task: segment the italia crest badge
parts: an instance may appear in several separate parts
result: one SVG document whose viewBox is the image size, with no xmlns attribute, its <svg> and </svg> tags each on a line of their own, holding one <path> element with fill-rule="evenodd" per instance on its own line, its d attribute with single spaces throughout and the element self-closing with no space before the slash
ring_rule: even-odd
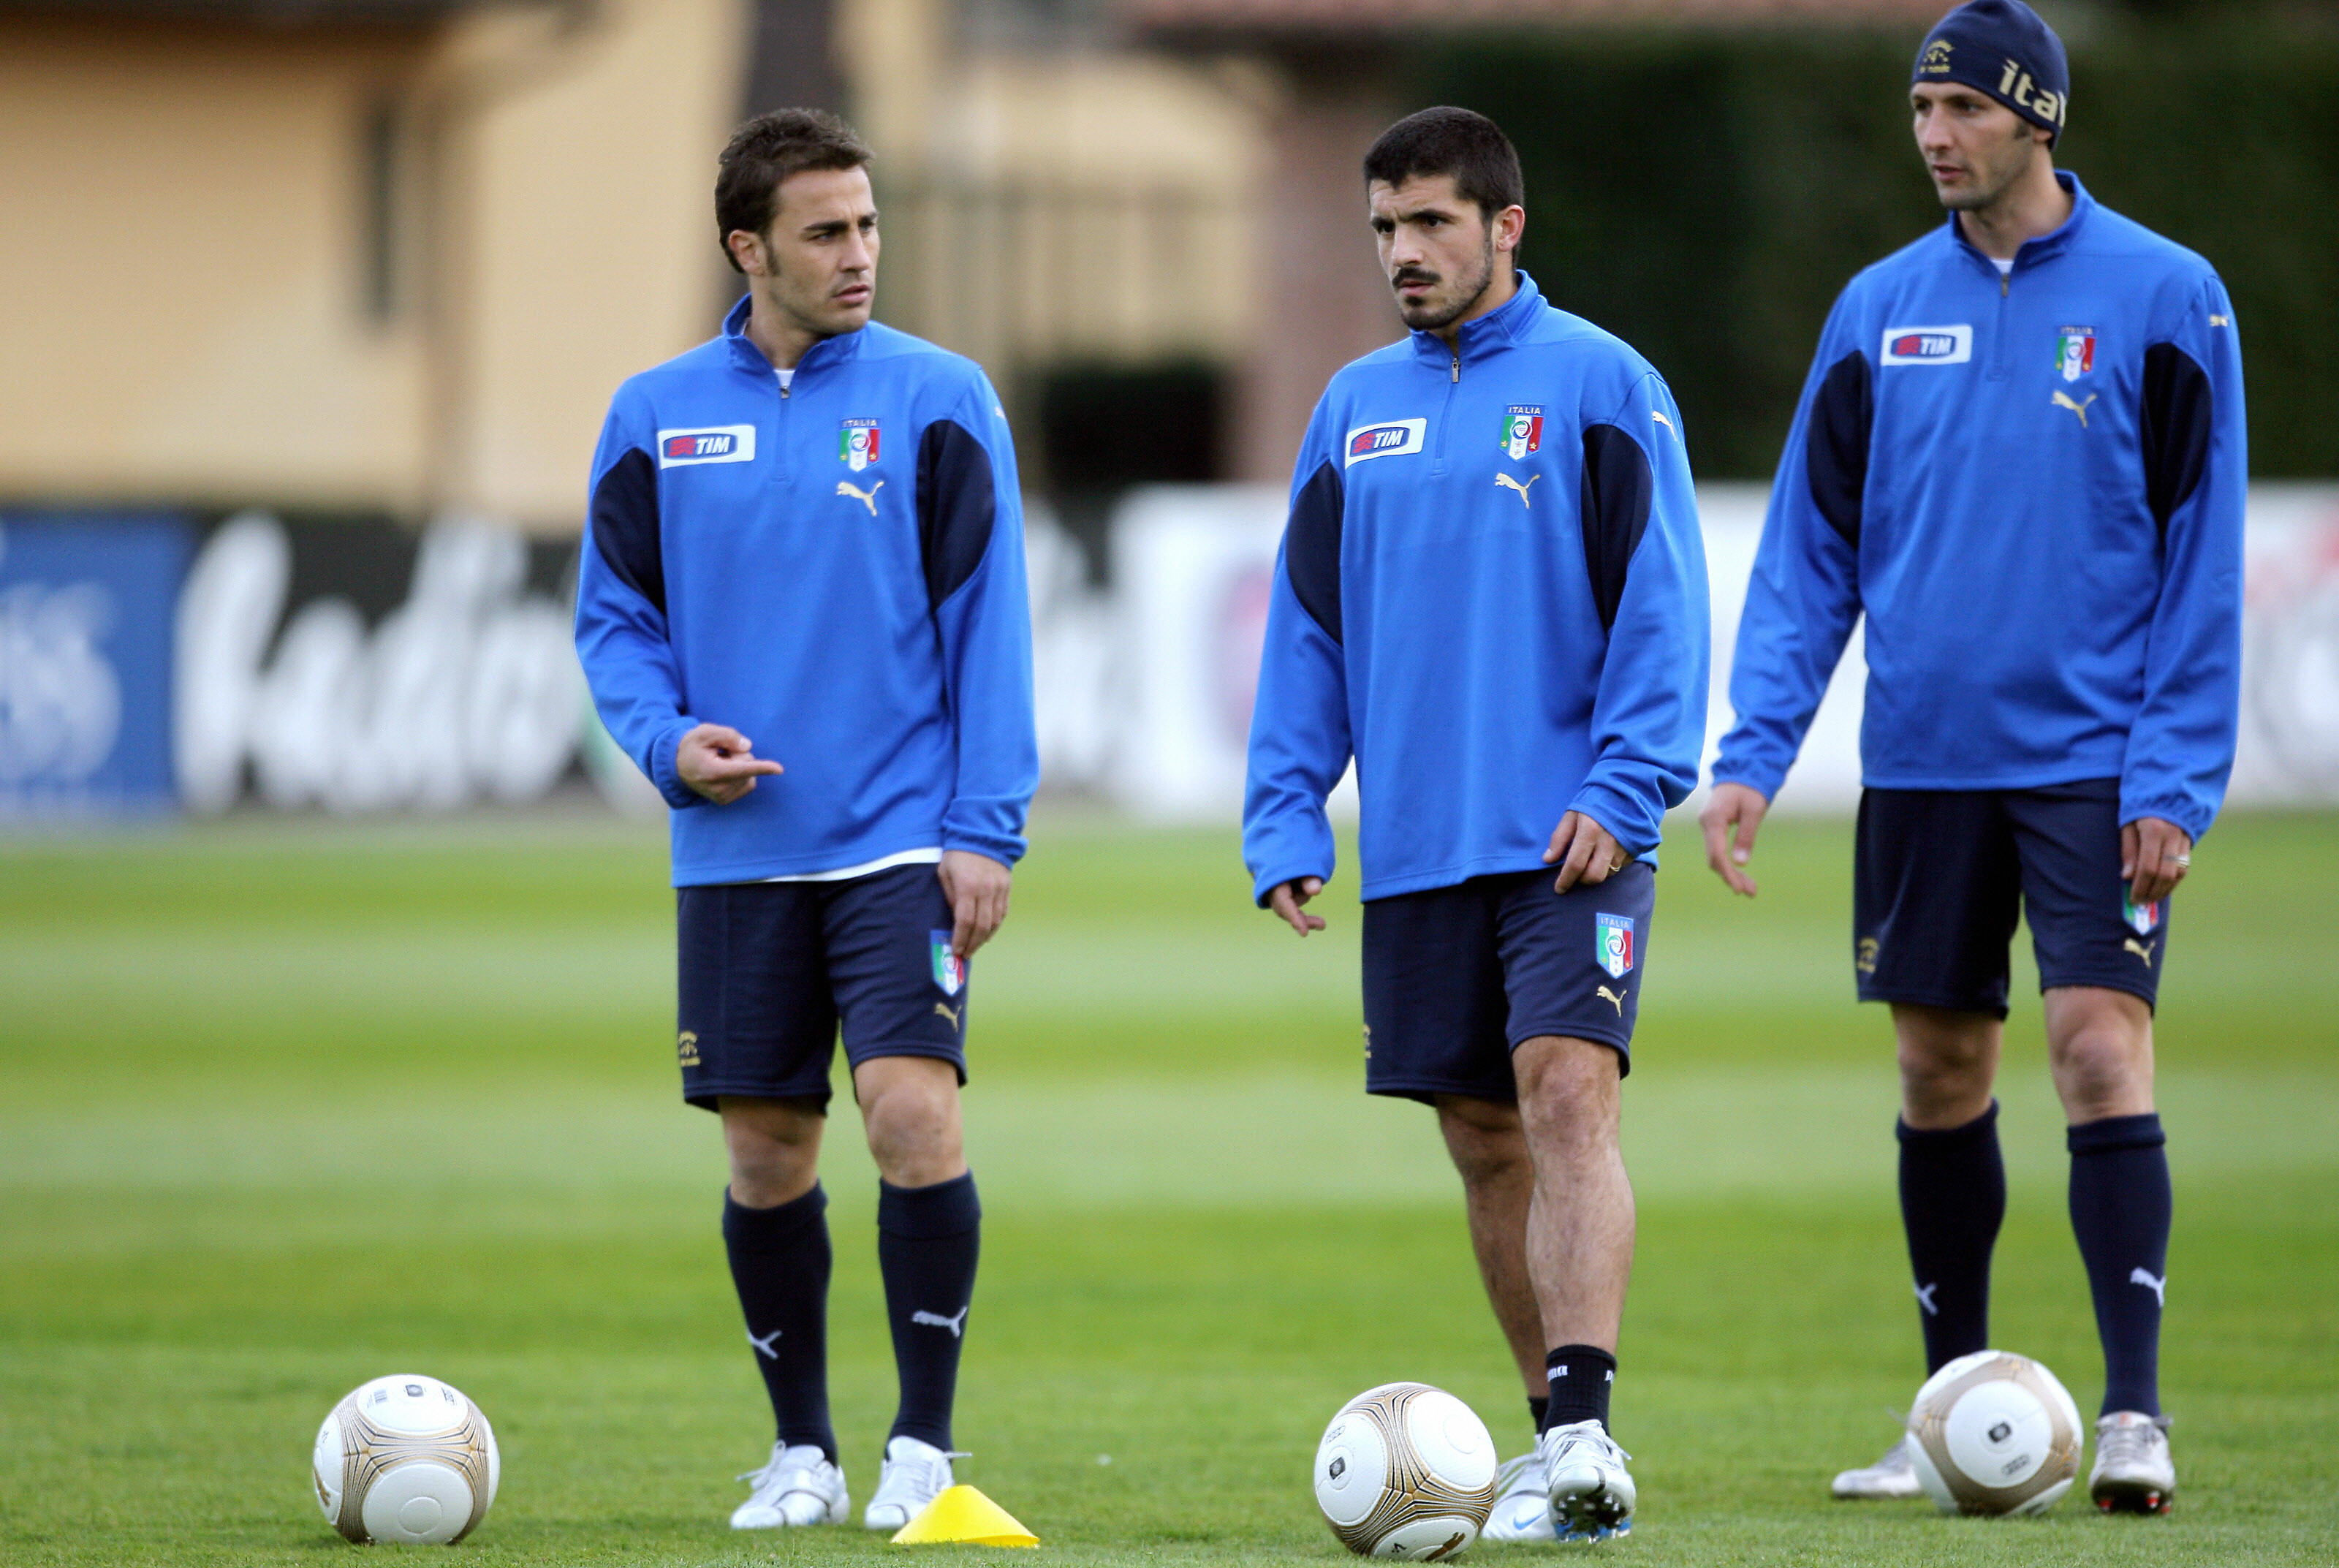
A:
<svg viewBox="0 0 2339 1568">
<path fill-rule="evenodd" d="M 2124 890 L 2122 893 L 2122 914 L 2124 922 L 2140 936 L 2148 936 L 2157 928 L 2161 918 L 2160 902 L 2156 901 L 2139 906 L 2132 902 L 2129 893 Z"/>
<path fill-rule="evenodd" d="M 1596 916 L 1595 937 L 1595 962 L 1614 978 L 1621 979 L 1633 968 L 1635 961 L 1634 922 L 1631 917 L 1599 912 Z"/>
<path fill-rule="evenodd" d="M 2069 382 L 2092 370 L 2096 341 L 2095 328 L 2087 326 L 2067 326 L 2059 329 L 2057 341 L 2056 366 L 2062 379 Z"/>
<path fill-rule="evenodd" d="M 1515 461 L 1539 449 L 1543 414 L 1541 406 L 1513 405 L 1505 410 L 1503 421 L 1501 445 L 1509 459 Z"/>
<path fill-rule="evenodd" d="M 967 970 L 966 962 L 952 951 L 951 932 L 944 931 L 930 932 L 933 971 L 935 984 L 946 997 L 955 997 L 964 986 Z"/>
<path fill-rule="evenodd" d="M 858 472 L 878 462 L 880 452 L 880 428 L 875 419 L 849 419 L 843 421 L 840 431 L 839 457 L 854 471 Z"/>
</svg>

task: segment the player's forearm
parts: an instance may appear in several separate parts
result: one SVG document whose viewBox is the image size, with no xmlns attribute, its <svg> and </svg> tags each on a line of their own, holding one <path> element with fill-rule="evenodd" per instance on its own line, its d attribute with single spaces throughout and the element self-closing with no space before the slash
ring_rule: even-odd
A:
<svg viewBox="0 0 2339 1568">
<path fill-rule="evenodd" d="M 685 808 L 704 803 L 679 777 L 675 765 L 675 746 L 696 721 L 682 711 L 679 678 L 670 644 L 630 615 L 612 614 L 580 598 L 577 640 L 579 656 L 597 715 L 613 738 L 675 807 Z"/>
</svg>

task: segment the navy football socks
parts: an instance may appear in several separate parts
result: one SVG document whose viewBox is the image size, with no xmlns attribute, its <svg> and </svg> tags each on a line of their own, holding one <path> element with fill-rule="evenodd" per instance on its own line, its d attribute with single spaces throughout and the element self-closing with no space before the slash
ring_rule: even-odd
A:
<svg viewBox="0 0 2339 1568">
<path fill-rule="evenodd" d="M 2073 1228 L 2087 1270 L 2107 1366 L 2102 1414 L 2126 1410 L 2158 1415 L 2157 1355 L 2173 1202 L 2163 1129 L 2156 1113 L 2099 1119 L 2068 1128 L 2067 1144 L 2071 1156 L 2068 1199 Z"/>
<path fill-rule="evenodd" d="M 833 1463 L 837 1457 L 837 1442 L 831 1424 L 825 1373 L 825 1309 L 832 1267 L 832 1247 L 824 1217 L 825 1193 L 817 1183 L 803 1197 L 770 1208 L 750 1208 L 726 1196 L 722 1227 L 732 1274 L 745 1320 L 747 1335 L 774 1410 L 777 1437 L 784 1445 L 817 1445 Z"/>
<path fill-rule="evenodd" d="M 948 1451 L 956 1376 L 978 1262 L 981 1209 L 972 1172 L 950 1180 L 913 1189 L 879 1183 L 878 1249 L 900 1384 L 900 1405 L 889 1436 L 908 1435 Z"/>
<path fill-rule="evenodd" d="M 1614 1354 L 1592 1346 L 1576 1344 L 1559 1346 L 1548 1352 L 1546 1362 L 1549 1392 L 1541 1431 L 1594 1418 L 1608 1428 L 1611 1397 L 1617 1362 Z"/>
<path fill-rule="evenodd" d="M 1945 1129 L 1918 1129 L 1898 1123 L 1900 1196 L 1924 1339 L 1928 1375 L 1957 1357 L 1987 1348 L 1990 1260 L 2006 1206 L 2006 1180 L 1997 1130 L 1998 1106 L 1994 1100 L 1987 1111 L 1966 1125 Z"/>
<path fill-rule="evenodd" d="M 1528 1396 L 1527 1403 L 1531 1417 L 1531 1428 L 1539 1436 L 1545 1426 L 1549 1400 L 1547 1396 Z"/>
</svg>

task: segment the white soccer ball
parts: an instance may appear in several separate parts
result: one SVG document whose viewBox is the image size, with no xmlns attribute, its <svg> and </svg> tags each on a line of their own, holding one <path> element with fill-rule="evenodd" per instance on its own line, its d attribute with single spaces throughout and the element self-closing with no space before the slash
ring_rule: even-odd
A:
<svg viewBox="0 0 2339 1568">
<path fill-rule="evenodd" d="M 454 1387 L 428 1376 L 403 1375 L 373 1379 L 345 1396 L 326 1417 L 314 1442 L 312 1476 L 319 1503 L 329 1523 L 350 1541 L 442 1543 L 460 1540 L 482 1520 L 493 1500 L 499 1477 L 499 1459 L 491 1427 L 479 1407 Z"/>
<path fill-rule="evenodd" d="M 2083 1431 L 2077 1407 L 2064 1386 L 2040 1363 L 2013 1353 L 1985 1349 L 1942 1366 L 1920 1389 L 1908 1425 L 1915 1443 L 1915 1468 L 1921 1485 L 1942 1513 L 1979 1515 L 2037 1514 L 2049 1509 L 2071 1487 L 2077 1472 Z"/>
<path fill-rule="evenodd" d="M 1425 1561 L 1449 1559 L 1476 1540 L 1495 1499 L 1497 1462 L 1493 1440 L 1484 1424 L 1464 1402 L 1445 1391 L 1419 1383 L 1393 1383 L 1371 1389 L 1349 1401 L 1333 1418 L 1319 1445 L 1314 1468 L 1315 1498 L 1336 1535 L 1355 1553 L 1368 1557 Z"/>
</svg>

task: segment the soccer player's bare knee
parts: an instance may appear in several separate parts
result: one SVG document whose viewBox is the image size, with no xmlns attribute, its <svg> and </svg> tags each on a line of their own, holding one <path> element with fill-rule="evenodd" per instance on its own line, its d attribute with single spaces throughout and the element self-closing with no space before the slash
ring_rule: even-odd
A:
<svg viewBox="0 0 2339 1568">
<path fill-rule="evenodd" d="M 917 1188 L 950 1180 L 964 1173 L 959 1089 L 954 1064 L 933 1057 L 872 1057 L 854 1068 L 854 1083 L 871 1154 L 883 1180 L 896 1187 Z"/>
<path fill-rule="evenodd" d="M 819 1149 L 826 1119 L 817 1101 L 725 1096 L 718 1101 L 730 1170 L 729 1188 L 734 1200 L 746 1208 L 771 1208 L 804 1196 L 816 1181 Z"/>
<path fill-rule="evenodd" d="M 1545 1036 L 1524 1041 L 1512 1053 L 1520 1092 L 1520 1113 L 1527 1149 L 1537 1161 L 1554 1158 L 1564 1163 L 1612 1157 L 1617 1146 L 1622 1060 L 1613 1047 L 1567 1037 Z"/>
<path fill-rule="evenodd" d="M 2079 1123 L 2117 1116 L 2143 1114 L 2153 1109 L 2153 1048 L 2150 1011 L 2138 998 L 2108 989 L 2073 987 L 2050 990 L 2045 1000 L 2051 1070 L 2069 1121 Z"/>
<path fill-rule="evenodd" d="M 1963 1125 L 1988 1110 L 2001 1049 L 2002 1024 L 1989 1014 L 1895 1003 L 1892 1010 L 1903 1095 L 1903 1118 L 1912 1128 L 1935 1129 Z"/>
<path fill-rule="evenodd" d="M 1436 1101 L 1440 1129 L 1451 1159 L 1467 1190 L 1497 1189 L 1531 1179 L 1532 1170 L 1517 1107 L 1464 1096 L 1440 1095 Z"/>
</svg>

